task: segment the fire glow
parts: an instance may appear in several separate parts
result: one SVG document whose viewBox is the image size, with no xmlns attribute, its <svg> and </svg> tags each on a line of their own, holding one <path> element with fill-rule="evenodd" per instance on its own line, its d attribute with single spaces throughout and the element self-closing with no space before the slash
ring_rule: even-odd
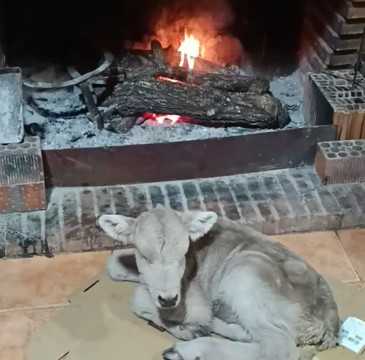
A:
<svg viewBox="0 0 365 360">
<path fill-rule="evenodd" d="M 147 113 L 142 116 L 144 121 L 151 121 L 155 123 L 156 125 L 160 125 L 164 124 L 173 125 L 177 123 L 184 122 L 185 122 L 181 116 L 177 115 L 160 115 L 152 113 Z"/>
<path fill-rule="evenodd" d="M 204 52 L 204 48 L 201 48 L 200 41 L 192 35 L 188 35 L 186 29 L 184 39 L 180 45 L 177 51 L 180 52 L 180 61 L 179 66 L 184 68 L 185 62 L 185 58 L 188 67 L 190 70 L 194 70 L 195 60 L 199 56 L 201 52 Z M 189 122 L 189 119 L 185 119 L 178 115 L 161 115 L 150 113 L 143 115 L 144 121 L 149 120 L 159 125 L 164 124 L 174 125 L 175 124 L 185 122 Z M 166 77 L 158 76 L 159 80 L 164 81 L 176 83 L 181 83 L 178 80 L 172 79 Z"/>
<path fill-rule="evenodd" d="M 170 124 L 173 125 L 180 119 L 180 116 L 178 115 L 159 115 L 161 116 L 156 116 L 156 121 L 158 124 L 162 124 L 166 121 L 170 121 Z"/>
<path fill-rule="evenodd" d="M 189 69 L 194 69 L 195 62 L 195 58 L 199 57 L 200 51 L 200 41 L 192 35 L 188 35 L 186 31 L 185 32 L 185 38 L 178 49 L 178 52 L 180 52 L 180 61 L 179 66 L 183 68 L 186 59 L 187 64 Z"/>
</svg>

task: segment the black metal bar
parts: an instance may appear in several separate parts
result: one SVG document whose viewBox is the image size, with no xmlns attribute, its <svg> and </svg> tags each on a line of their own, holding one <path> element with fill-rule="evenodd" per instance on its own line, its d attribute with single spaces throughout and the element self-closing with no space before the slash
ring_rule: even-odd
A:
<svg viewBox="0 0 365 360">
<path fill-rule="evenodd" d="M 364 44 L 365 42 L 365 24 L 364 27 L 360 45 L 358 55 L 357 61 L 355 65 L 353 82 L 352 83 L 352 89 L 354 89 L 355 88 L 357 75 L 360 69 L 362 60 Z"/>
<path fill-rule="evenodd" d="M 80 83 L 77 85 L 80 89 L 82 93 L 85 103 L 88 109 L 90 118 L 94 125 L 96 127 L 100 130 L 104 129 L 104 124 L 103 117 L 102 117 L 94 100 L 94 97 L 90 88 L 91 85 L 87 81 Z M 80 77 L 82 75 L 74 68 L 69 66 L 68 71 L 71 77 L 75 79 Z"/>
</svg>

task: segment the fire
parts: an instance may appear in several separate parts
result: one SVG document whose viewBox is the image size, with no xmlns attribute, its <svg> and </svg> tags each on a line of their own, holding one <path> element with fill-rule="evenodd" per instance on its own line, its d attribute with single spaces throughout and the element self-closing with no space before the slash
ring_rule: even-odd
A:
<svg viewBox="0 0 365 360">
<path fill-rule="evenodd" d="M 181 54 L 181 58 L 179 66 L 181 67 L 184 65 L 185 59 L 186 58 L 189 69 L 193 69 L 194 68 L 195 58 L 199 57 L 200 51 L 200 41 L 193 36 L 195 35 L 188 35 L 186 31 L 185 32 L 185 38 L 183 42 L 181 44 L 178 50 Z"/>
<path fill-rule="evenodd" d="M 172 115 L 166 114 L 168 115 L 163 115 L 151 113 L 147 113 L 142 116 L 143 121 L 151 121 L 156 124 L 165 124 L 163 123 L 170 125 L 170 126 L 180 122 L 184 122 L 182 117 L 178 115 Z"/>
<path fill-rule="evenodd" d="M 161 116 L 156 116 L 156 121 L 158 124 L 162 124 L 166 121 L 169 121 L 170 123 L 170 125 L 174 125 L 180 118 L 180 116 L 178 115 L 159 115 Z"/>
<path fill-rule="evenodd" d="M 192 35 L 188 35 L 187 31 L 185 29 L 185 36 L 184 40 L 180 45 L 177 52 L 180 52 L 181 57 L 179 66 L 183 68 L 186 59 L 187 65 L 189 69 L 194 69 L 195 58 L 200 56 L 204 56 L 205 48 L 200 46 L 200 41 Z M 145 113 L 140 119 L 142 123 L 148 121 L 152 124 L 158 125 L 162 124 L 171 125 L 169 126 L 179 123 L 192 123 L 194 120 L 177 115 L 173 115 L 167 114 L 164 115 L 152 113 Z M 174 79 L 164 76 L 158 76 L 157 79 L 161 81 L 174 83 L 179 84 L 183 84 L 183 82 L 179 80 Z"/>
</svg>

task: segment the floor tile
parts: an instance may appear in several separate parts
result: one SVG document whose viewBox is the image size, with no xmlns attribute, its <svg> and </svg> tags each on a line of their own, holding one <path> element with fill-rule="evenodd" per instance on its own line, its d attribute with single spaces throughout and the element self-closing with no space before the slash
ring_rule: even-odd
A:
<svg viewBox="0 0 365 360">
<path fill-rule="evenodd" d="M 53 258 L 38 257 L 23 259 L 0 260 L 0 310 L 26 308 L 36 308 L 67 303 L 67 298 L 76 290 L 103 270 L 108 256 L 110 252 L 97 252 L 93 253 L 86 253 L 58 255 Z"/>
<path fill-rule="evenodd" d="M 361 291 L 365 292 L 365 282 L 352 282 L 354 283 L 350 282 L 352 283 L 347 283 L 348 285 L 356 288 Z"/>
<path fill-rule="evenodd" d="M 353 230 L 346 230 L 338 231 L 338 235 L 346 253 L 360 278 L 363 281 L 365 281 L 365 229 L 355 229 Z"/>
<path fill-rule="evenodd" d="M 299 234 L 290 234 L 274 236 L 275 239 L 286 246 L 290 249 L 304 258 L 320 273 L 325 276 L 329 276 L 337 279 L 341 281 L 358 281 L 359 279 L 342 247 L 338 238 L 335 232 L 311 232 L 313 233 Z"/>
<path fill-rule="evenodd" d="M 2 313 L 0 315 L 0 360 L 26 360 L 25 353 L 25 349 L 32 335 L 40 326 L 46 322 L 58 311 L 55 307 L 51 309 L 46 309 L 26 311 L 18 311 Z"/>
</svg>

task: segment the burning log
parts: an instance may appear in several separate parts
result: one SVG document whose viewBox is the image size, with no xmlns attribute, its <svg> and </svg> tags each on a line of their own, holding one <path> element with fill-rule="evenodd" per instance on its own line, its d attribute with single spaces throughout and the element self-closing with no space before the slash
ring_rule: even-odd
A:
<svg viewBox="0 0 365 360">
<path fill-rule="evenodd" d="M 269 84 L 267 80 L 242 75 L 232 70 L 222 73 L 202 73 L 178 67 L 171 67 L 165 59 L 164 52 L 160 44 L 155 41 L 151 44 L 152 51 L 151 62 L 123 69 L 122 73 L 117 78 L 122 81 L 117 84 L 111 97 L 103 105 L 113 108 L 104 115 L 109 116 L 108 112 L 117 110 L 121 117 L 141 117 L 144 113 L 175 114 L 197 120 L 199 123 L 215 125 L 219 123 L 220 125 L 239 126 L 250 128 L 272 129 L 284 127 L 289 121 L 288 113 L 280 101 L 272 96 L 269 92 Z"/>
<path fill-rule="evenodd" d="M 158 78 L 163 77 L 191 84 L 200 85 L 216 88 L 221 90 L 237 92 L 251 92 L 261 94 L 268 92 L 270 84 L 268 80 L 250 76 L 243 76 L 236 71 L 228 68 L 220 68 L 200 59 L 197 60 L 198 65 L 200 62 L 204 68 L 209 70 L 209 72 L 198 72 L 180 67 L 170 67 L 165 57 L 165 52 L 160 43 L 154 40 L 150 43 L 152 51 L 148 54 L 152 61 L 146 62 L 147 55 L 144 62 L 140 62 L 140 66 L 132 66 L 125 68 L 116 70 L 123 77 L 118 80 L 127 81 L 135 81 L 144 79 L 150 77 Z"/>
<path fill-rule="evenodd" d="M 117 108 L 122 117 L 140 116 L 148 112 L 160 114 L 176 114 L 205 122 L 217 122 L 232 126 L 242 126 L 250 128 L 280 128 L 286 125 L 288 121 L 287 113 L 283 108 L 279 100 L 275 99 L 270 94 L 240 93 L 229 92 L 210 87 L 185 85 L 185 84 L 174 85 L 166 81 L 157 81 L 153 79 L 145 79 L 137 81 L 127 82 L 119 84 L 110 102 L 118 104 Z"/>
<path fill-rule="evenodd" d="M 210 87 L 226 91 L 239 92 L 250 92 L 260 94 L 267 93 L 269 90 L 269 81 L 253 77 L 238 75 L 230 75 L 211 73 L 200 73 L 178 67 L 158 68 L 150 65 L 136 68 L 126 69 L 123 74 L 122 78 L 118 77 L 120 81 L 131 82 L 153 77 L 157 80 L 164 80 L 160 78 L 171 79 L 171 83 L 175 83 L 173 80 L 194 85 L 201 85 L 207 88 Z"/>
<path fill-rule="evenodd" d="M 209 73 L 199 73 L 178 67 L 174 67 L 166 70 L 162 75 L 164 77 L 194 85 L 200 85 L 209 88 L 213 88 L 225 91 L 234 92 L 240 92 L 242 93 L 247 92 L 259 94 L 263 94 L 269 92 L 269 81 L 252 77 L 239 75 L 231 76 L 233 75 L 228 75 Z"/>
</svg>

